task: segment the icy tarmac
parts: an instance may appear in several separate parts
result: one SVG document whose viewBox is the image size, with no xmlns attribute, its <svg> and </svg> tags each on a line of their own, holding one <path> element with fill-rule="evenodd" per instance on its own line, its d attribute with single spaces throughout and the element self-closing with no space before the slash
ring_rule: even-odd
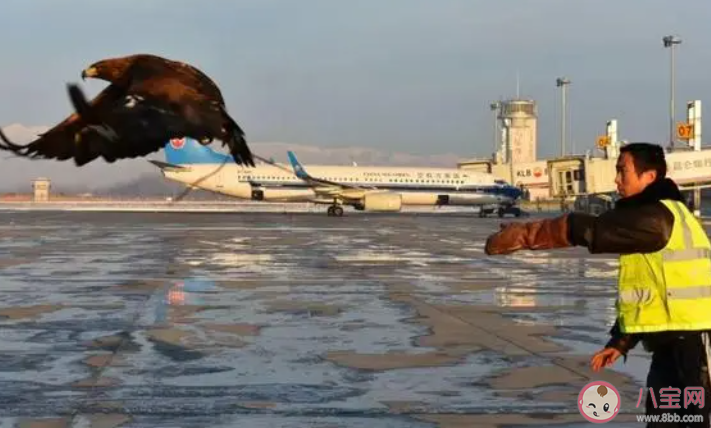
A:
<svg viewBox="0 0 711 428">
<path fill-rule="evenodd" d="M 411 215 L 357 215 L 331 219 L 323 214 L 241 214 L 0 212 L 0 428 L 81 427 L 397 427 L 589 426 L 575 406 L 580 389 L 592 380 L 608 380 L 622 393 L 622 410 L 611 426 L 642 426 L 635 421 L 637 397 L 650 361 L 640 345 L 628 360 L 602 373 L 592 373 L 587 366 L 591 354 L 604 345 L 614 318 L 615 256 L 592 256 L 582 249 L 519 253 L 511 256 L 487 257 L 483 252 L 484 240 L 502 220 L 477 218 L 476 214 Z"/>
</svg>

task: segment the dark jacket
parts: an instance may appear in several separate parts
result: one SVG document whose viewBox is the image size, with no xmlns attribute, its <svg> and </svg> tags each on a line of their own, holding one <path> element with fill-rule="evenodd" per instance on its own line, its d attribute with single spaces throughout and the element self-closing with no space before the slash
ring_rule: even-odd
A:
<svg viewBox="0 0 711 428">
<path fill-rule="evenodd" d="M 616 254 L 649 253 L 658 251 L 665 247 L 673 230 L 674 216 L 659 200 L 668 199 L 685 202 L 676 184 L 668 178 L 651 184 L 640 194 L 618 200 L 614 208 L 598 216 L 594 216 L 581 213 L 572 213 L 569 217 L 569 239 L 573 245 L 587 247 L 591 253 L 612 253 Z M 615 348 L 626 355 L 640 340 L 644 340 L 645 348 L 652 351 L 666 341 L 675 332 L 624 334 L 620 331 L 618 320 L 610 331 L 611 338 L 606 346 Z"/>
</svg>

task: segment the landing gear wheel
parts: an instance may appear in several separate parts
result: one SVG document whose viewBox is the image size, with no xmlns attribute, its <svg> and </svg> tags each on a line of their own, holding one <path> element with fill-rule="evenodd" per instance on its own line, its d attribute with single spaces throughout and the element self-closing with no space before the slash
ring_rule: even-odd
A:
<svg viewBox="0 0 711 428">
<path fill-rule="evenodd" d="M 501 218 L 503 218 L 505 213 L 503 208 L 499 208 L 498 211 L 498 216 Z"/>
<path fill-rule="evenodd" d="M 344 211 L 342 207 L 338 206 L 329 206 L 327 210 L 327 215 L 330 216 L 335 216 L 339 217 L 343 216 Z"/>
</svg>

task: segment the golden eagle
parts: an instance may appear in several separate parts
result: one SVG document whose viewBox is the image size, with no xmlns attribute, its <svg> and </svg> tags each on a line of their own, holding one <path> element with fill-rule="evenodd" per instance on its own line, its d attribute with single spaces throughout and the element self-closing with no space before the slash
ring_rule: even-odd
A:
<svg viewBox="0 0 711 428">
<path fill-rule="evenodd" d="M 244 132 L 227 112 L 221 92 L 215 83 L 198 69 L 188 64 L 148 54 L 139 54 L 97 61 L 81 72 L 82 80 L 88 77 L 105 80 L 111 83 L 88 103 L 79 87 L 73 84 L 68 85 L 69 95 L 76 112 L 28 144 L 18 145 L 12 142 L 0 131 L 0 138 L 5 142 L 0 147 L 26 157 L 65 160 L 73 158 L 76 165 L 81 166 L 101 156 L 110 164 L 119 159 L 140 157 L 159 150 L 172 138 L 191 137 L 207 145 L 215 139 L 221 140 L 229 149 L 236 163 L 254 166 L 253 156 L 244 138 Z"/>
</svg>

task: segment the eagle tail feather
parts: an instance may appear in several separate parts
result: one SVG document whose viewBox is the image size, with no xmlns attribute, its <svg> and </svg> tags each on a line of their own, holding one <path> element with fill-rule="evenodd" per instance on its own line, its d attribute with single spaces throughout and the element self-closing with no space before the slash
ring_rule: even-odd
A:
<svg viewBox="0 0 711 428">
<path fill-rule="evenodd" d="M 223 108 L 223 113 L 227 120 L 227 134 L 226 143 L 229 148 L 232 155 L 237 163 L 244 164 L 253 167 L 255 166 L 254 158 L 244 137 L 244 132 Z"/>
</svg>

